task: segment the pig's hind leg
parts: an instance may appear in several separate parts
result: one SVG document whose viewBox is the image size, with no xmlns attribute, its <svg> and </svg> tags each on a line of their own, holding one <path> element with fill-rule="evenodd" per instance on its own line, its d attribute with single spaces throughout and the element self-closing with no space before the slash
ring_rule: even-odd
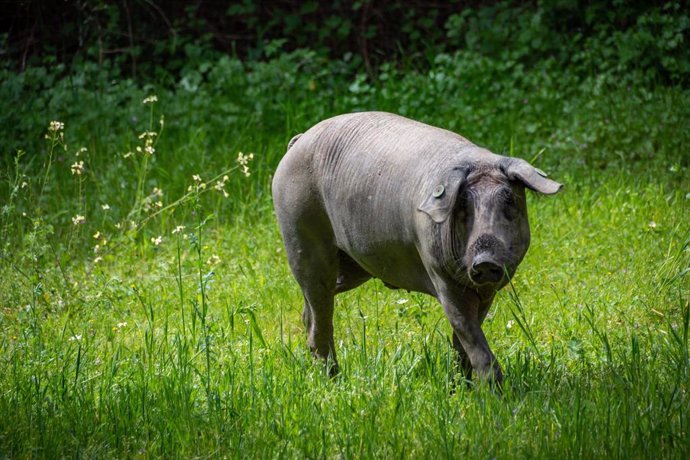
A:
<svg viewBox="0 0 690 460">
<path fill-rule="evenodd" d="M 314 356 L 326 361 L 330 375 L 337 375 L 338 369 L 333 334 L 333 311 L 338 273 L 338 250 L 335 246 L 330 223 L 323 212 L 302 209 L 303 212 L 292 214 L 282 212 L 279 221 L 285 244 L 288 261 L 295 278 L 300 285 L 304 298 L 304 309 L 302 315 L 307 334 L 307 342 Z"/>
</svg>

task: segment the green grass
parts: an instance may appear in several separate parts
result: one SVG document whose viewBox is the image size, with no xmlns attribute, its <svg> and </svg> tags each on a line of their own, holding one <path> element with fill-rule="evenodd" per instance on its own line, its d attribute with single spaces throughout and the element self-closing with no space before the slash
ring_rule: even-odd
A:
<svg viewBox="0 0 690 460">
<path fill-rule="evenodd" d="M 381 83 L 363 81 L 348 89 L 335 85 L 311 96 L 300 93 L 278 102 L 280 113 L 267 94 L 256 102 L 263 107 L 224 127 L 213 119 L 203 124 L 209 109 L 228 110 L 223 104 L 240 93 L 220 96 L 209 83 L 194 97 L 162 90 L 152 112 L 137 99 L 121 105 L 106 99 L 114 124 L 91 119 L 63 104 L 66 150 L 60 142 L 37 143 L 54 114 L 49 113 L 24 141 L 30 151 L 15 162 L 7 155 L 3 188 L 0 350 L 0 457 L 123 456 L 203 457 L 486 458 L 687 458 L 690 453 L 690 359 L 689 354 L 690 182 L 688 178 L 688 94 L 676 89 L 603 90 L 585 85 L 578 92 L 563 86 L 534 83 L 529 103 L 523 103 L 525 87 L 511 90 L 508 81 L 499 81 L 501 97 L 487 98 L 484 80 L 474 79 L 475 90 L 449 82 L 434 88 L 443 79 L 411 71 Z M 552 198 L 528 197 L 533 243 L 511 286 L 500 293 L 483 328 L 507 375 L 502 396 L 490 388 L 456 386 L 448 324 L 434 298 L 388 290 L 377 280 L 337 297 L 335 331 L 342 374 L 333 382 L 308 353 L 301 320 L 302 296 L 288 269 L 270 200 L 269 180 L 289 138 L 323 116 L 360 107 L 401 112 L 455 130 L 495 150 L 531 159 L 567 185 L 564 193 Z M 136 135 L 146 129 L 159 131 L 160 110 L 167 116 L 153 157 L 123 155 L 144 143 Z M 235 161 L 239 151 L 255 153 L 250 177 L 242 176 Z M 229 169 L 225 199 L 209 179 Z M 85 174 L 72 176 L 69 167 L 84 157 Z M 191 175 L 199 173 L 207 187 L 198 189 Z M 71 224 L 77 213 L 87 217 L 83 225 Z M 89 150 L 77 158 L 74 153 L 84 144 Z M 138 113 L 136 123 L 125 117 L 124 113 Z M 164 190 L 162 197 L 152 193 L 153 186 Z"/>
</svg>

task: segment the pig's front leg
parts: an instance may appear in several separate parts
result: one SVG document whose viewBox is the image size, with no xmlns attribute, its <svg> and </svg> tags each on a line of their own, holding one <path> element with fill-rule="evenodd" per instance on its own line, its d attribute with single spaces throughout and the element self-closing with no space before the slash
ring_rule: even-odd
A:
<svg viewBox="0 0 690 460">
<path fill-rule="evenodd" d="M 445 313 L 454 331 L 454 347 L 458 351 L 466 378 L 470 376 L 471 370 L 475 371 L 479 379 L 501 386 L 503 379 L 503 374 L 500 366 L 489 346 L 481 326 L 491 304 L 491 300 L 482 302 L 474 291 L 462 286 L 454 286 L 444 283 L 439 283 L 438 290 L 438 299 L 442 305 Z"/>
</svg>

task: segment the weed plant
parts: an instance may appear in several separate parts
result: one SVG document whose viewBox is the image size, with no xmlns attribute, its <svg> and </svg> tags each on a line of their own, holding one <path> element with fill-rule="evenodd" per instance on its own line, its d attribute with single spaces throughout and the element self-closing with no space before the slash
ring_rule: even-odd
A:
<svg viewBox="0 0 690 460">
<path fill-rule="evenodd" d="M 546 63 L 533 69 L 467 52 L 437 55 L 425 70 L 409 65 L 383 65 L 375 75 L 355 74 L 309 51 L 299 51 L 248 64 L 228 57 L 187 70 L 173 86 L 152 87 L 125 80 L 112 82 L 94 66 L 44 86 L 38 68 L 5 78 L 0 86 L 6 116 L 0 139 L 3 151 L 0 302 L 0 456 L 9 458 L 81 456 L 383 458 L 687 458 L 690 453 L 690 284 L 690 183 L 689 179 L 690 96 L 682 89 L 641 85 L 618 86 L 603 76 L 579 79 Z M 356 110 L 388 110 L 451 129 L 496 152 L 526 158 L 566 184 L 565 192 L 551 200 L 529 197 L 533 244 L 511 285 L 499 294 L 484 328 L 507 374 L 504 392 L 457 383 L 448 326 L 440 308 L 430 296 L 388 290 L 377 280 L 336 298 L 335 330 L 342 374 L 333 381 L 309 355 L 300 318 L 302 297 L 287 265 L 270 200 L 269 181 L 290 137 L 329 115 Z"/>
</svg>

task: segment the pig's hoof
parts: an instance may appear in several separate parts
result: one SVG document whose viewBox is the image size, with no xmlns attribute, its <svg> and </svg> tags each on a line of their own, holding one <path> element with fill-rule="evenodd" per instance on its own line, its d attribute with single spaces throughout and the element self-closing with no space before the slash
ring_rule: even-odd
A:
<svg viewBox="0 0 690 460">
<path fill-rule="evenodd" d="M 339 366 L 337 362 L 329 362 L 326 364 L 327 366 L 329 378 L 333 379 L 337 378 L 340 374 Z"/>
</svg>

